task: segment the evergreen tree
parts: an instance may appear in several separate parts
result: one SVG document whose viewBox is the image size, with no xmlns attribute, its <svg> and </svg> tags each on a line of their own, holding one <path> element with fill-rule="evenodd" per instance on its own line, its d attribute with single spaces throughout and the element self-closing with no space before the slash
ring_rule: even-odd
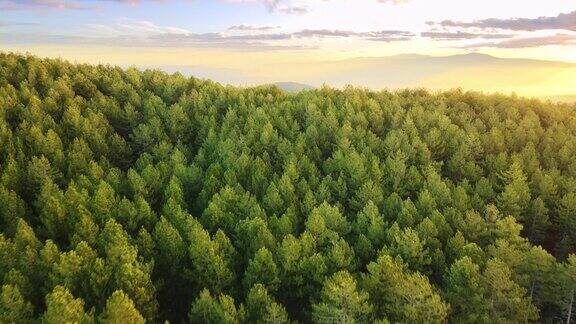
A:
<svg viewBox="0 0 576 324">
<path fill-rule="evenodd" d="M 425 90 L 375 91 L 350 87 L 340 90 L 329 87 L 289 94 L 274 86 L 236 88 L 181 75 L 101 65 L 95 66 L 0 52 L 0 323 L 174 322 L 215 323 L 302 322 L 448 322 L 481 323 L 574 321 L 576 222 L 576 126 L 573 106 L 511 96 L 482 94 L 457 90 L 432 93 Z"/>
<path fill-rule="evenodd" d="M 67 289 L 61 286 L 56 286 L 52 292 L 46 296 L 46 310 L 41 320 L 46 323 L 92 323 L 93 321 L 92 315 L 86 313 L 84 309 L 84 301 L 81 299 L 75 299 Z"/>
<path fill-rule="evenodd" d="M 0 320 L 4 323 L 28 323 L 32 321 L 33 310 L 32 303 L 25 301 L 17 286 L 7 284 L 2 286 L 2 289 L 0 295 Z"/>
<path fill-rule="evenodd" d="M 369 322 L 372 311 L 372 305 L 369 304 L 367 294 L 361 291 L 357 291 L 356 282 L 348 272 L 343 271 L 335 274 L 331 277 L 327 279 L 322 290 L 320 302 L 313 305 L 313 320 L 318 323 L 354 323 Z"/>
<path fill-rule="evenodd" d="M 116 290 L 107 301 L 104 311 L 99 317 L 100 322 L 105 323 L 119 323 L 142 324 L 146 322 L 140 313 L 135 309 L 134 304 L 130 298 L 120 290 Z"/>
<path fill-rule="evenodd" d="M 219 299 L 214 299 L 208 290 L 204 289 L 192 305 L 189 315 L 189 319 L 191 323 L 204 323 L 208 324 L 217 323 L 225 323 L 230 324 L 239 323 L 239 318 L 241 314 L 238 314 L 232 298 L 226 295 L 220 295 Z"/>
<path fill-rule="evenodd" d="M 268 293 L 265 287 L 260 284 L 256 284 L 251 288 L 246 300 L 245 310 L 246 312 L 246 321 L 252 323 L 289 323 L 288 315 L 283 307 L 274 301 L 272 297 Z"/>
<path fill-rule="evenodd" d="M 446 278 L 446 300 L 451 306 L 452 315 L 455 321 L 466 323 L 489 323 L 491 316 L 488 312 L 489 306 L 485 295 L 489 293 L 485 289 L 483 279 L 478 265 L 474 264 L 470 258 L 466 256 L 458 260 L 451 266 Z"/>
</svg>

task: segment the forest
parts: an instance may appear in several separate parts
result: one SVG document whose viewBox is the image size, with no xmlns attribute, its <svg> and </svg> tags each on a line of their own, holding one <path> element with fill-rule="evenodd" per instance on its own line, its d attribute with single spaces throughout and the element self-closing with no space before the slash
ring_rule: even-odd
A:
<svg viewBox="0 0 576 324">
<path fill-rule="evenodd" d="M 289 94 L 275 86 L 237 88 L 183 75 L 105 65 L 72 64 L 58 59 L 42 59 L 28 55 L 1 53 L 0 62 L 0 323 L 311 323 L 576 323 L 576 118 L 576 106 L 498 94 L 485 94 L 460 90 L 432 92 L 421 89 L 371 91 L 350 86 L 340 90 L 328 87 Z"/>
</svg>

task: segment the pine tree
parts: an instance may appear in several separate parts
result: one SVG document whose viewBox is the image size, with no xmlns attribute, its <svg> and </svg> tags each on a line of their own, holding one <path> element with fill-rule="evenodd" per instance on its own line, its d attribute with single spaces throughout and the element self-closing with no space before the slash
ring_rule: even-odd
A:
<svg viewBox="0 0 576 324">
<path fill-rule="evenodd" d="M 67 289 L 61 286 L 56 286 L 51 293 L 46 296 L 46 310 L 42 317 L 42 321 L 49 324 L 64 323 L 92 323 L 93 321 L 92 315 L 86 313 L 84 309 L 84 302 L 81 298 L 75 299 Z"/>
<path fill-rule="evenodd" d="M 107 301 L 103 312 L 99 317 L 100 322 L 105 323 L 116 323 L 139 324 L 145 323 L 145 320 L 135 308 L 134 304 L 130 298 L 120 290 L 116 290 Z"/>
<path fill-rule="evenodd" d="M 320 302 L 313 305 L 313 311 L 312 316 L 315 323 L 361 323 L 369 321 L 372 311 L 372 306 L 368 301 L 368 294 L 357 289 L 356 282 L 350 274 L 344 270 L 336 273 L 325 281 L 321 294 Z"/>
<path fill-rule="evenodd" d="M 17 286 L 6 284 L 2 286 L 0 297 L 0 321 L 4 323 L 30 323 L 32 320 L 33 310 L 32 303 L 25 301 Z"/>
</svg>

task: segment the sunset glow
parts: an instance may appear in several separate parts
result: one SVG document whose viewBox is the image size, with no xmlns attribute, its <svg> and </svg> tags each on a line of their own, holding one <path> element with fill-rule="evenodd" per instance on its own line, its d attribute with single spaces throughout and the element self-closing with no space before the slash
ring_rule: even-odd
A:
<svg viewBox="0 0 576 324">
<path fill-rule="evenodd" d="M 576 63 L 576 6 L 572 0 L 557 0 L 527 3 L 521 0 L 464 2 L 453 0 L 360 0 L 262 0 L 195 1 L 183 0 L 149 1 L 144 0 L 0 0 L 0 50 L 30 53 L 50 57 L 58 57 L 77 62 L 103 63 L 178 71 L 227 83 L 245 85 L 288 80 L 308 83 L 341 85 L 337 79 L 323 79 L 318 75 L 335 72 L 331 63 L 360 58 L 377 58 L 407 54 L 445 56 L 481 53 L 500 58 L 557 61 Z M 565 95 L 574 89 L 575 67 L 557 69 L 546 67 L 507 72 L 506 84 L 495 84 L 484 68 L 471 64 L 464 78 L 461 71 L 448 71 L 441 76 L 429 75 L 408 86 L 428 86 L 434 88 L 449 88 L 456 85 L 490 91 L 514 91 L 530 95 Z M 396 83 L 384 80 L 379 82 L 358 82 L 360 86 L 377 87 L 396 87 Z"/>
</svg>

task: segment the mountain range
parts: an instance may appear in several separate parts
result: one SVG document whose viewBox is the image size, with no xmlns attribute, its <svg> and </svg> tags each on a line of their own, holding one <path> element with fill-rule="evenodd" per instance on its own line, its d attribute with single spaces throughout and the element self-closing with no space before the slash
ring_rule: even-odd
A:
<svg viewBox="0 0 576 324">
<path fill-rule="evenodd" d="M 321 86 L 325 84 L 336 87 L 351 85 L 374 89 L 423 88 L 438 90 L 457 88 L 489 92 L 516 93 L 524 96 L 546 98 L 551 100 L 576 101 L 576 63 L 528 59 L 494 57 L 486 54 L 472 53 L 452 56 L 434 56 L 413 54 L 379 57 L 365 57 L 331 61 L 286 63 L 282 66 L 276 65 L 263 65 L 259 70 L 218 68 L 202 66 L 160 66 L 154 67 L 169 72 L 178 72 L 203 78 L 208 78 L 226 84 L 245 86 L 276 83 L 281 88 L 292 91 Z M 290 80 L 290 82 L 278 82 L 278 79 Z M 298 67 L 290 70 L 290 63 Z M 281 73 L 277 71 L 290 71 Z"/>
</svg>

